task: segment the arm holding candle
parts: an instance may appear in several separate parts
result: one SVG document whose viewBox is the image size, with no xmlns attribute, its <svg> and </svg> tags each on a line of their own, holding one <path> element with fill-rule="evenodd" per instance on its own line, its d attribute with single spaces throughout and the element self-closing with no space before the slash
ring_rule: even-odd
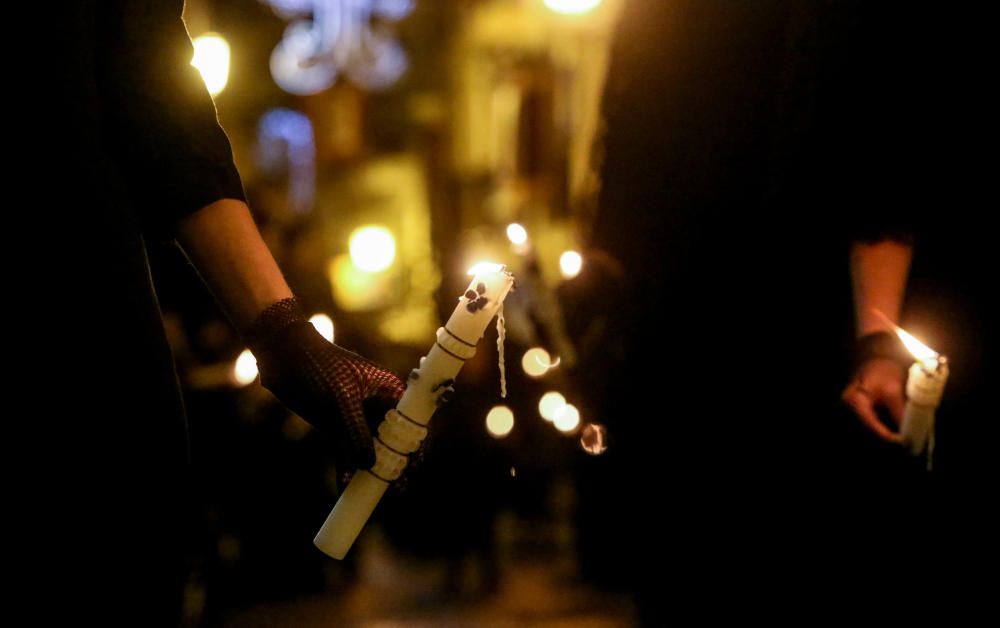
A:
<svg viewBox="0 0 1000 628">
<path fill-rule="evenodd" d="M 901 440 L 899 434 L 889 428 L 878 418 L 877 408 L 885 408 L 898 426 L 902 424 L 905 410 L 904 389 L 905 367 L 900 364 L 898 340 L 894 337 L 892 323 L 899 319 L 912 253 L 911 245 L 894 240 L 884 240 L 877 242 L 860 242 L 853 245 L 851 251 L 851 271 L 854 296 L 859 353 L 855 356 L 856 371 L 852 380 L 844 389 L 842 399 L 873 434 L 889 442 L 897 443 Z"/>
<path fill-rule="evenodd" d="M 373 440 L 362 407 L 367 401 L 383 408 L 375 417 L 394 405 L 403 392 L 403 384 L 393 373 L 324 339 L 307 320 L 260 235 L 245 204 L 233 199 L 222 199 L 179 220 L 175 228 L 178 240 L 257 358 L 262 382 L 282 403 L 315 426 L 330 430 L 336 437 L 336 458 L 339 470 L 344 471 L 357 467 L 369 468 L 374 462 Z"/>
</svg>

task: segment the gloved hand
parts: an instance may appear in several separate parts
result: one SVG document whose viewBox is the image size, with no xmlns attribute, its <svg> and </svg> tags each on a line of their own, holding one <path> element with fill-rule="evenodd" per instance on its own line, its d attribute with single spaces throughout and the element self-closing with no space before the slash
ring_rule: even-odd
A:
<svg viewBox="0 0 1000 628">
<path fill-rule="evenodd" d="M 911 360 L 906 355 L 905 349 L 895 335 L 888 332 L 879 332 L 866 335 L 858 339 L 855 349 L 855 372 L 842 394 L 842 400 L 851 408 L 868 430 L 885 441 L 895 443 L 902 442 L 898 431 L 891 429 L 879 419 L 877 411 L 881 409 L 886 410 L 897 429 L 902 422 L 905 409 L 904 389 L 907 365 Z"/>
<path fill-rule="evenodd" d="M 274 303 L 261 313 L 246 335 L 249 348 L 257 359 L 262 385 L 288 408 L 319 429 L 331 430 L 336 443 L 334 452 L 339 476 L 345 480 L 355 468 L 370 468 L 375 461 L 372 431 L 382 419 L 387 411 L 395 406 L 405 389 L 403 382 L 388 370 L 323 338 L 304 315 L 296 299 L 289 298 Z"/>
</svg>

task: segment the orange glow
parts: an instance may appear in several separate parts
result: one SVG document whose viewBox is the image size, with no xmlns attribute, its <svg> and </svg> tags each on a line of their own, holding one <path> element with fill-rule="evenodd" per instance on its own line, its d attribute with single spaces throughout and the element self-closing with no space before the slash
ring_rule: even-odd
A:
<svg viewBox="0 0 1000 628">
<path fill-rule="evenodd" d="M 582 449 L 588 453 L 595 456 L 603 454 L 607 449 L 607 430 L 603 425 L 597 424 L 589 424 L 583 429 L 580 441 Z"/>
</svg>

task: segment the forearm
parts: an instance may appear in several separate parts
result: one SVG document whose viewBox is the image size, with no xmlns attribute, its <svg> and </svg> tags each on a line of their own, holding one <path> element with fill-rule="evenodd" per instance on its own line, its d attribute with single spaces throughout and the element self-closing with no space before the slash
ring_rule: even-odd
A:
<svg viewBox="0 0 1000 628">
<path fill-rule="evenodd" d="M 912 246 L 892 240 L 885 240 L 874 243 L 856 243 L 851 247 L 850 260 L 856 319 L 856 332 L 858 336 L 880 331 L 892 331 L 890 321 L 896 324 L 899 320 L 912 254 Z"/>
<path fill-rule="evenodd" d="M 236 199 L 221 199 L 179 220 L 175 229 L 177 240 L 237 329 L 242 333 L 256 320 L 258 314 L 275 301 L 290 297 L 292 293 L 272 255 L 263 241 L 246 204 Z"/>
</svg>

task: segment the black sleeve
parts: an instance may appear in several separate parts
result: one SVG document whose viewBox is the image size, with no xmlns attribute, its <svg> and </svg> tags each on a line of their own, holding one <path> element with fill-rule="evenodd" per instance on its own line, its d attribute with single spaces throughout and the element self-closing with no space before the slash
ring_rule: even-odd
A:
<svg viewBox="0 0 1000 628">
<path fill-rule="evenodd" d="M 227 198 L 246 200 L 240 176 L 235 166 L 229 140 L 219 123 L 214 103 L 197 69 L 190 65 L 193 54 L 193 46 L 182 18 L 184 0 L 102 0 L 98 6 L 95 52 L 102 109 L 102 123 L 109 150 L 126 177 L 140 223 L 147 234 L 170 237 L 176 220 L 220 199 Z"/>
</svg>

